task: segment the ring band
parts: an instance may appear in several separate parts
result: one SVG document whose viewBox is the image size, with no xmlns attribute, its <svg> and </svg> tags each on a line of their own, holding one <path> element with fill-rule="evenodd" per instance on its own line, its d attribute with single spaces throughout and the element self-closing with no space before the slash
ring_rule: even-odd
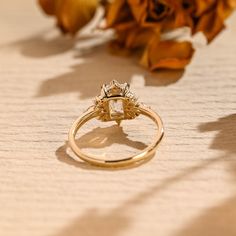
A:
<svg viewBox="0 0 236 236">
<path fill-rule="evenodd" d="M 128 165 L 134 163 L 139 163 L 148 159 L 150 155 L 154 153 L 164 134 L 164 130 L 162 121 L 159 115 L 150 108 L 144 105 L 137 102 L 137 98 L 130 92 L 128 83 L 120 84 L 116 81 L 112 81 L 109 85 L 103 85 L 102 87 L 101 96 L 96 97 L 95 104 L 92 106 L 74 122 L 69 132 L 69 143 L 72 150 L 79 158 L 93 165 L 104 167 L 120 167 Z M 133 119 L 139 115 L 143 115 L 150 118 L 154 121 L 158 128 L 156 136 L 151 144 L 136 155 L 121 159 L 113 160 L 108 159 L 104 160 L 94 155 L 89 155 L 84 153 L 79 147 L 76 143 L 75 137 L 78 131 L 85 123 L 94 118 L 97 118 L 102 121 L 116 121 L 119 126 L 122 120 L 128 120 Z"/>
</svg>

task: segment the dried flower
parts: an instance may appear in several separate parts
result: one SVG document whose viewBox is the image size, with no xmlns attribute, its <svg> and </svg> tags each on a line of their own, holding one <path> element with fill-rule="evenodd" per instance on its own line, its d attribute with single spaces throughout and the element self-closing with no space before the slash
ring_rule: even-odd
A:
<svg viewBox="0 0 236 236">
<path fill-rule="evenodd" d="M 97 8 L 98 2 L 98 0 L 39 0 L 39 3 L 45 12 L 46 14 L 55 16 L 57 20 L 57 24 L 64 33 L 67 33 L 74 34 L 80 29 L 88 23 L 93 17 Z"/>
<path fill-rule="evenodd" d="M 119 45 L 119 49 L 122 48 L 127 49 L 144 48 L 143 55 L 141 59 L 141 64 L 153 70 L 160 68 L 173 68 L 171 69 L 184 68 L 189 63 L 194 51 L 190 43 L 180 43 L 172 41 L 164 42 L 160 40 L 162 32 L 186 25 L 184 14 L 186 14 L 185 10 L 181 10 L 182 5 L 178 2 L 169 0 L 143 1 L 135 0 L 117 0 L 111 5 L 107 15 L 107 26 L 116 29 L 117 39 L 113 42 L 112 47 Z M 181 50 L 185 50 L 182 53 Z"/>
<path fill-rule="evenodd" d="M 186 41 L 182 42 L 179 38 L 172 38 L 164 39 L 163 35 L 181 27 L 189 27 L 194 36 L 198 31 L 203 33 L 209 43 L 218 35 L 225 26 L 224 23 L 226 19 L 236 7 L 236 0 L 38 0 L 45 13 L 56 17 L 58 25 L 64 33 L 74 34 L 90 21 L 93 17 L 98 6 L 99 5 L 103 6 L 105 10 L 106 28 L 113 28 L 116 34 L 116 38 L 111 43 L 111 47 L 113 52 L 126 55 L 135 52 L 141 52 L 141 58 L 140 63 L 151 70 L 155 70 L 160 68 L 177 69 L 184 68 L 190 61 L 194 53 L 193 47 L 191 43 Z"/>
<path fill-rule="evenodd" d="M 191 22 L 192 20 L 191 27 L 192 33 L 193 35 L 198 32 L 202 32 L 206 37 L 210 43 L 224 27 L 224 22 L 226 18 L 230 15 L 236 6 L 236 0 L 204 0 L 206 1 L 198 0 L 183 0 L 183 7 L 188 14 L 185 15 Z"/>
<path fill-rule="evenodd" d="M 234 0 L 214 0 L 216 1 L 211 0 L 210 2 L 211 2 L 208 6 L 203 4 L 198 3 L 198 8 L 196 8 L 196 14 L 195 12 L 196 22 L 195 26 L 193 29 L 193 33 L 199 32 L 203 32 L 209 42 L 213 40 L 221 30 L 225 27 L 224 22 L 227 17 L 231 14 L 233 10 L 236 6 L 236 1 Z"/>
<path fill-rule="evenodd" d="M 224 22 L 236 6 L 236 0 L 176 0 L 115 0 L 110 6 L 106 15 L 107 23 L 107 27 L 112 28 L 116 31 L 117 38 L 111 45 L 128 50 L 138 48 L 143 48 L 143 54 L 141 60 L 141 64 L 153 70 L 161 68 L 166 68 L 175 69 L 184 68 L 190 61 L 193 55 L 194 50 L 190 42 L 180 42 L 175 39 L 166 41 L 162 39 L 163 33 L 185 26 L 190 28 L 193 35 L 198 32 L 202 32 L 206 37 L 209 42 L 214 39 L 219 32 L 224 28 Z"/>
</svg>

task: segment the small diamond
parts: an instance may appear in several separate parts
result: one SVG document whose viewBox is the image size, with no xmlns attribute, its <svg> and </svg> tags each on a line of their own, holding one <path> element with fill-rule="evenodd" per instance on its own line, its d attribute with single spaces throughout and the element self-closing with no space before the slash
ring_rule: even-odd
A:
<svg viewBox="0 0 236 236">
<path fill-rule="evenodd" d="M 123 101 L 119 99 L 117 100 L 110 100 L 109 102 L 109 106 L 110 116 L 111 118 L 115 118 L 115 117 L 124 115 Z"/>
</svg>

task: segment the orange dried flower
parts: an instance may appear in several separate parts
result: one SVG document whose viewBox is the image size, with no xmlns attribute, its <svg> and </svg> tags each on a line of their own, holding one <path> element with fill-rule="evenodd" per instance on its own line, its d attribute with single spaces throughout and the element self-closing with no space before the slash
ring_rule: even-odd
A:
<svg viewBox="0 0 236 236">
<path fill-rule="evenodd" d="M 115 0 L 108 10 L 107 17 L 107 26 L 116 30 L 117 38 L 112 46 L 119 44 L 119 48 L 131 49 L 138 48 L 143 48 L 144 50 L 143 55 L 141 60 L 141 64 L 153 70 L 160 68 L 170 68 L 175 69 L 184 68 L 189 63 L 194 51 L 190 43 L 164 42 L 161 41 L 161 36 L 162 32 L 180 27 L 188 24 L 185 17 L 186 12 L 182 7 L 181 1 L 167 0 L 148 0 L 144 1 L 136 0 Z M 182 49 L 178 51 L 178 47 Z M 183 50 L 181 54 L 181 50 Z"/>
<path fill-rule="evenodd" d="M 192 22 L 191 27 L 193 35 L 194 34 L 198 32 L 202 32 L 206 37 L 208 41 L 209 42 L 213 40 L 221 31 L 224 27 L 224 22 L 226 18 L 230 15 L 236 6 L 236 1 L 234 0 L 204 0 L 206 1 L 198 0 L 183 0 L 183 5 L 184 9 L 188 12 L 188 16 L 187 14 L 186 17 L 190 18 Z"/>
<path fill-rule="evenodd" d="M 67 33 L 74 34 L 91 20 L 93 17 L 97 8 L 98 2 L 98 0 L 39 0 L 39 3 L 45 12 L 46 14 L 55 16 L 57 20 L 57 24 L 64 33 Z"/>
<path fill-rule="evenodd" d="M 121 48 L 128 49 L 143 48 L 143 54 L 141 60 L 141 64 L 153 70 L 160 68 L 178 69 L 183 68 L 189 63 L 194 52 L 194 50 L 190 42 L 180 42 L 173 40 L 163 41 L 162 36 L 163 33 L 169 31 L 185 26 L 190 27 L 193 35 L 198 32 L 202 32 L 206 37 L 209 42 L 214 39 L 219 32 L 224 28 L 224 21 L 231 13 L 236 6 L 236 0 L 177 0 L 115 0 L 110 6 L 106 15 L 107 27 L 115 29 L 117 38 L 111 45 Z"/>
<path fill-rule="evenodd" d="M 162 68 L 177 69 L 184 68 L 190 61 L 194 53 L 193 45 L 189 42 L 182 42 L 177 38 L 164 40 L 163 34 L 182 27 L 189 27 L 193 35 L 199 32 L 203 33 L 210 43 L 221 31 L 225 27 L 224 23 L 226 18 L 230 15 L 236 6 L 236 0 L 38 0 L 46 14 L 56 17 L 58 25 L 64 33 L 74 34 L 92 19 L 99 4 L 103 6 L 105 10 L 105 16 L 107 24 L 107 28 L 114 28 L 116 35 L 116 39 L 111 43 L 111 47 L 116 53 L 123 54 L 129 54 L 136 51 L 141 52 L 141 64 L 151 70 Z"/>
<path fill-rule="evenodd" d="M 146 0 L 142 1 L 138 0 L 115 0 L 110 6 L 108 10 L 107 17 L 107 23 L 108 27 L 112 27 L 116 28 L 131 22 L 133 21 L 137 23 L 141 27 L 152 27 L 159 28 L 163 30 L 179 27 L 185 25 L 183 14 L 185 13 L 181 9 L 181 2 L 174 0 Z"/>
</svg>

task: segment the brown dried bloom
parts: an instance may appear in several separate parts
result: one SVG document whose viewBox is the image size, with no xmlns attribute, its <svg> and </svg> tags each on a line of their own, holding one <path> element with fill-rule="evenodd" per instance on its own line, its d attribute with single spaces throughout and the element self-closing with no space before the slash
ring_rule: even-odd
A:
<svg viewBox="0 0 236 236">
<path fill-rule="evenodd" d="M 93 17 L 97 8 L 98 2 L 98 0 L 38 0 L 40 5 L 46 14 L 50 15 L 55 16 L 57 20 L 57 24 L 64 33 L 67 33 L 74 34 L 91 20 Z"/>
<path fill-rule="evenodd" d="M 176 69 L 185 67 L 191 59 L 194 51 L 190 43 L 185 42 L 181 43 L 173 41 L 169 41 L 166 43 L 161 41 L 161 36 L 162 32 L 180 27 L 188 24 L 185 17 L 186 11 L 181 8 L 182 5 L 180 1 L 166 0 L 148 0 L 144 1 L 136 0 L 115 0 L 108 10 L 107 17 L 107 26 L 115 29 L 118 38 L 113 42 L 112 46 L 118 46 L 120 52 L 120 48 L 131 49 L 140 48 L 144 48 L 141 64 L 153 70 L 160 68 L 169 68 Z M 178 46 L 183 51 L 178 50 Z"/>
<path fill-rule="evenodd" d="M 38 0 L 45 13 L 56 17 L 58 25 L 64 33 L 74 34 L 92 19 L 99 4 L 103 6 L 105 10 L 105 16 L 107 24 L 107 28 L 113 28 L 116 33 L 116 38 L 111 44 L 113 51 L 125 54 L 138 51 L 142 53 L 141 60 L 141 64 L 152 70 L 163 68 L 177 69 L 184 68 L 190 61 L 194 53 L 194 50 L 190 42 L 182 42 L 177 38 L 165 40 L 163 36 L 166 32 L 171 32 L 176 29 L 183 27 L 190 27 L 193 36 L 198 32 L 203 33 L 210 43 L 221 31 L 225 27 L 224 23 L 226 19 L 232 12 L 236 6 L 236 0 Z"/>
<path fill-rule="evenodd" d="M 111 45 L 128 50 L 138 48 L 143 48 L 143 54 L 141 60 L 141 64 L 153 70 L 160 68 L 167 68 L 176 69 L 183 68 L 189 63 L 194 52 L 194 50 L 190 42 L 181 42 L 174 40 L 163 41 L 162 37 L 163 33 L 169 31 L 185 26 L 191 29 L 193 35 L 198 32 L 202 32 L 206 37 L 209 42 L 214 39 L 219 32 L 223 29 L 225 20 L 232 12 L 236 5 L 236 0 L 162 0 L 115 0 L 110 6 L 106 15 L 107 27 L 115 29 L 117 38 Z"/>
<path fill-rule="evenodd" d="M 113 27 L 115 28 L 132 21 L 136 22 L 140 27 L 152 27 L 164 29 L 176 28 L 182 26 L 186 24 L 184 14 L 185 14 L 183 10 L 181 10 L 181 2 L 174 0 L 142 0 L 144 1 L 138 0 L 115 0 L 110 6 L 107 15 L 107 23 L 108 27 Z"/>
<path fill-rule="evenodd" d="M 206 1 L 198 0 L 183 0 L 183 7 L 187 12 L 186 16 L 192 21 L 191 28 L 193 34 L 198 32 L 202 32 L 206 37 L 209 43 L 218 35 L 225 26 L 224 22 L 226 18 L 230 15 L 236 6 L 236 0 L 204 0 Z"/>
</svg>

